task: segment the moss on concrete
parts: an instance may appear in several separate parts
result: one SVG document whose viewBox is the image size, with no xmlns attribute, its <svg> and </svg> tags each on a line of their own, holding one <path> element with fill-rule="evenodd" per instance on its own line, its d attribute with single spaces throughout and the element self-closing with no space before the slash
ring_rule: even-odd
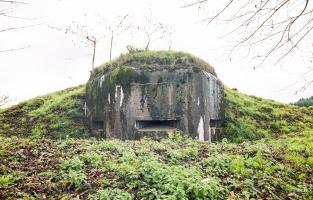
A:
<svg viewBox="0 0 313 200">
<path fill-rule="evenodd" d="M 107 99 L 109 93 L 114 93 L 115 87 L 117 85 L 121 85 L 125 93 L 129 92 L 130 85 L 128 84 L 131 82 L 135 82 L 142 83 L 146 81 L 147 81 L 147 77 L 144 76 L 144 75 L 137 72 L 131 67 L 123 66 L 115 68 L 110 72 L 108 73 L 104 80 L 101 80 L 101 76 L 98 76 L 88 81 L 86 87 L 86 93 L 87 97 L 91 97 L 92 99 L 96 99 L 96 96 L 103 95 L 104 98 Z M 100 84 L 102 88 L 101 90 L 100 88 Z M 101 83 L 99 82 L 104 81 Z"/>
<path fill-rule="evenodd" d="M 91 79 L 95 77 L 100 74 L 107 72 L 117 67 L 126 66 L 139 68 L 156 69 L 164 68 L 168 69 L 183 68 L 192 68 L 195 70 L 204 70 L 214 75 L 216 75 L 213 67 L 203 60 L 199 58 L 188 53 L 183 52 L 167 51 L 135 51 L 125 54 L 124 54 L 115 59 L 96 68 L 91 72 Z"/>
<path fill-rule="evenodd" d="M 115 86 L 116 85 L 120 85 L 125 89 L 130 88 L 129 83 L 133 82 L 137 82 L 140 83 L 145 82 L 147 78 L 145 76 L 138 73 L 133 69 L 129 67 L 123 66 L 122 67 L 118 67 L 114 69 L 109 73 L 108 73 L 107 77 L 104 82 L 103 87 L 104 85 L 104 91 L 112 91 L 112 90 Z"/>
</svg>

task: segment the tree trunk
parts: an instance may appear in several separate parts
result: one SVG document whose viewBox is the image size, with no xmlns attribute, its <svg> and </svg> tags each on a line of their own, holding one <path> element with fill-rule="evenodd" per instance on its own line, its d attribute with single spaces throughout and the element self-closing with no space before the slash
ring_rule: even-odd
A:
<svg viewBox="0 0 313 200">
<path fill-rule="evenodd" d="M 112 52 L 113 44 L 114 34 L 112 30 L 111 34 L 110 45 L 110 55 L 109 60 L 111 61 L 112 56 Z"/>
<path fill-rule="evenodd" d="M 150 42 L 150 34 L 146 32 L 147 40 L 148 38 L 147 43 L 145 49 L 147 52 L 149 50 Z"/>
<path fill-rule="evenodd" d="M 94 40 L 93 42 L 92 40 L 93 46 L 93 50 L 92 63 L 92 71 L 94 68 L 95 57 L 96 51 L 96 40 Z"/>
</svg>

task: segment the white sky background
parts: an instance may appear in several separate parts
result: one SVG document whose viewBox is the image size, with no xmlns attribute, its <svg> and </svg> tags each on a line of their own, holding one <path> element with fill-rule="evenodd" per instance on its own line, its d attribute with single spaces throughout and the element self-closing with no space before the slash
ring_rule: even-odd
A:
<svg viewBox="0 0 313 200">
<path fill-rule="evenodd" d="M 136 0 L 130 1 L 124 0 L 61 0 L 32 0 L 26 5 L 18 6 L 11 15 L 27 18 L 38 18 L 33 20 L 0 18 L 0 29 L 16 26 L 24 26 L 30 24 L 40 24 L 40 25 L 28 28 L 0 33 L 0 50 L 30 46 L 26 49 L 7 53 L 0 53 L 0 93 L 7 94 L 18 101 L 84 83 L 88 80 L 91 67 L 91 47 L 80 42 L 80 38 L 51 29 L 47 25 L 63 28 L 75 22 L 84 25 L 87 21 L 88 26 L 93 27 L 98 35 L 105 33 L 104 26 L 96 23 L 103 18 L 109 24 L 119 16 L 129 14 L 132 24 L 144 24 L 144 17 L 148 15 L 150 9 L 155 22 L 161 21 L 172 26 L 175 31 L 173 35 L 172 50 L 189 52 L 205 60 L 214 66 L 220 79 L 228 86 L 232 88 L 238 88 L 241 92 L 283 102 L 293 102 L 302 97 L 308 97 L 313 95 L 313 90 L 312 86 L 303 92 L 296 95 L 293 93 L 305 83 L 301 80 L 293 84 L 312 64 L 306 54 L 297 54 L 275 66 L 270 61 L 261 68 L 254 70 L 255 60 L 248 58 L 244 59 L 243 53 L 239 52 L 235 55 L 228 57 L 230 49 L 235 40 L 231 38 L 219 38 L 228 30 L 218 22 L 207 26 L 203 23 L 196 23 L 204 17 L 205 10 L 199 13 L 196 7 L 183 9 L 184 1 L 180 0 Z M 145 39 L 138 31 L 132 35 L 127 33 L 116 38 L 113 48 L 113 58 L 126 52 L 126 45 L 131 44 L 137 47 L 144 47 Z M 109 60 L 109 38 L 104 37 L 99 42 L 96 58 L 96 66 Z M 156 50 L 168 49 L 168 40 L 159 40 L 151 43 L 150 50 Z M 0 9 L 4 6 L 0 4 Z M 215 0 L 210 2 L 214 4 Z"/>
</svg>

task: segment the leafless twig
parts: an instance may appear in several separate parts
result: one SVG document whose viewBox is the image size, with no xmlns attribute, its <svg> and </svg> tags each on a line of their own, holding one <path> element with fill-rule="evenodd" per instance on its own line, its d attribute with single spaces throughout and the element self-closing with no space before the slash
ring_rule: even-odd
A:
<svg viewBox="0 0 313 200">
<path fill-rule="evenodd" d="M 137 26 L 137 29 L 142 32 L 143 32 L 146 37 L 146 39 L 145 50 L 149 50 L 152 40 L 153 41 L 165 38 L 169 38 L 169 40 L 171 40 L 171 35 L 175 32 L 174 31 L 170 26 L 165 24 L 162 22 L 155 22 L 152 17 L 152 12 L 150 11 L 149 15 L 145 17 L 145 23 L 142 25 Z M 172 44 L 172 41 L 169 42 L 170 49 Z"/>
<path fill-rule="evenodd" d="M 26 2 L 11 0 L 0 0 L 0 3 L 5 3 L 18 4 L 26 4 Z"/>
<path fill-rule="evenodd" d="M 309 0 L 300 0 L 296 1 L 286 0 L 233 0 L 225 0 L 225 4 L 211 16 L 204 19 L 203 21 L 210 24 L 214 21 L 219 20 L 232 23 L 237 24 L 235 28 L 224 36 L 243 35 L 242 39 L 234 46 L 233 51 L 237 50 L 242 47 L 250 46 L 263 45 L 262 48 L 263 52 L 260 57 L 263 57 L 258 66 L 262 65 L 265 61 L 275 53 L 277 60 L 276 59 L 276 64 L 289 55 L 300 45 L 303 40 L 312 36 L 313 23 L 313 6 Z M 210 3 L 214 2 L 210 0 L 197 0 L 182 7 L 192 7 L 201 4 L 202 6 L 206 3 L 207 7 L 211 9 Z M 271 44 L 264 47 L 263 43 Z M 278 52 L 280 56 L 277 58 Z M 216 9 L 213 6 L 212 9 Z"/>
<path fill-rule="evenodd" d="M 30 45 L 28 45 L 24 47 L 14 48 L 2 50 L 0 50 L 0 53 L 8 53 L 14 51 L 26 49 L 30 47 Z"/>
</svg>

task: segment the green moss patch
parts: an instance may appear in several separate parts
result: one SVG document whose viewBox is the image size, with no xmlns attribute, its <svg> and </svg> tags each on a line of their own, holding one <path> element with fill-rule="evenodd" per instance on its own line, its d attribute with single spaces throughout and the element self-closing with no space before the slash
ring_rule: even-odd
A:
<svg viewBox="0 0 313 200">
<path fill-rule="evenodd" d="M 190 54 L 184 52 L 164 51 L 136 51 L 126 54 L 122 55 L 117 58 L 94 69 L 91 73 L 91 80 L 99 74 L 102 74 L 111 70 L 118 67 L 125 66 L 140 68 L 154 69 L 167 68 L 165 69 L 186 68 L 192 68 L 204 70 L 214 75 L 216 75 L 214 68 L 207 63 L 201 59 Z"/>
<path fill-rule="evenodd" d="M 140 74 L 133 69 L 134 68 L 123 66 L 114 69 L 110 72 L 107 75 L 104 81 L 102 83 L 101 77 L 96 77 L 96 78 L 89 81 L 88 82 L 86 86 L 86 93 L 87 97 L 94 97 L 91 99 L 97 99 L 96 96 L 101 96 L 105 98 L 103 99 L 107 99 L 108 94 L 114 92 L 116 85 L 121 85 L 124 90 L 125 93 L 129 92 L 130 87 L 129 83 L 133 82 L 142 83 L 146 81 L 147 77 L 146 77 L 142 74 Z M 102 101 L 100 104 L 103 103 Z M 102 87 L 102 89 L 99 88 Z"/>
</svg>

